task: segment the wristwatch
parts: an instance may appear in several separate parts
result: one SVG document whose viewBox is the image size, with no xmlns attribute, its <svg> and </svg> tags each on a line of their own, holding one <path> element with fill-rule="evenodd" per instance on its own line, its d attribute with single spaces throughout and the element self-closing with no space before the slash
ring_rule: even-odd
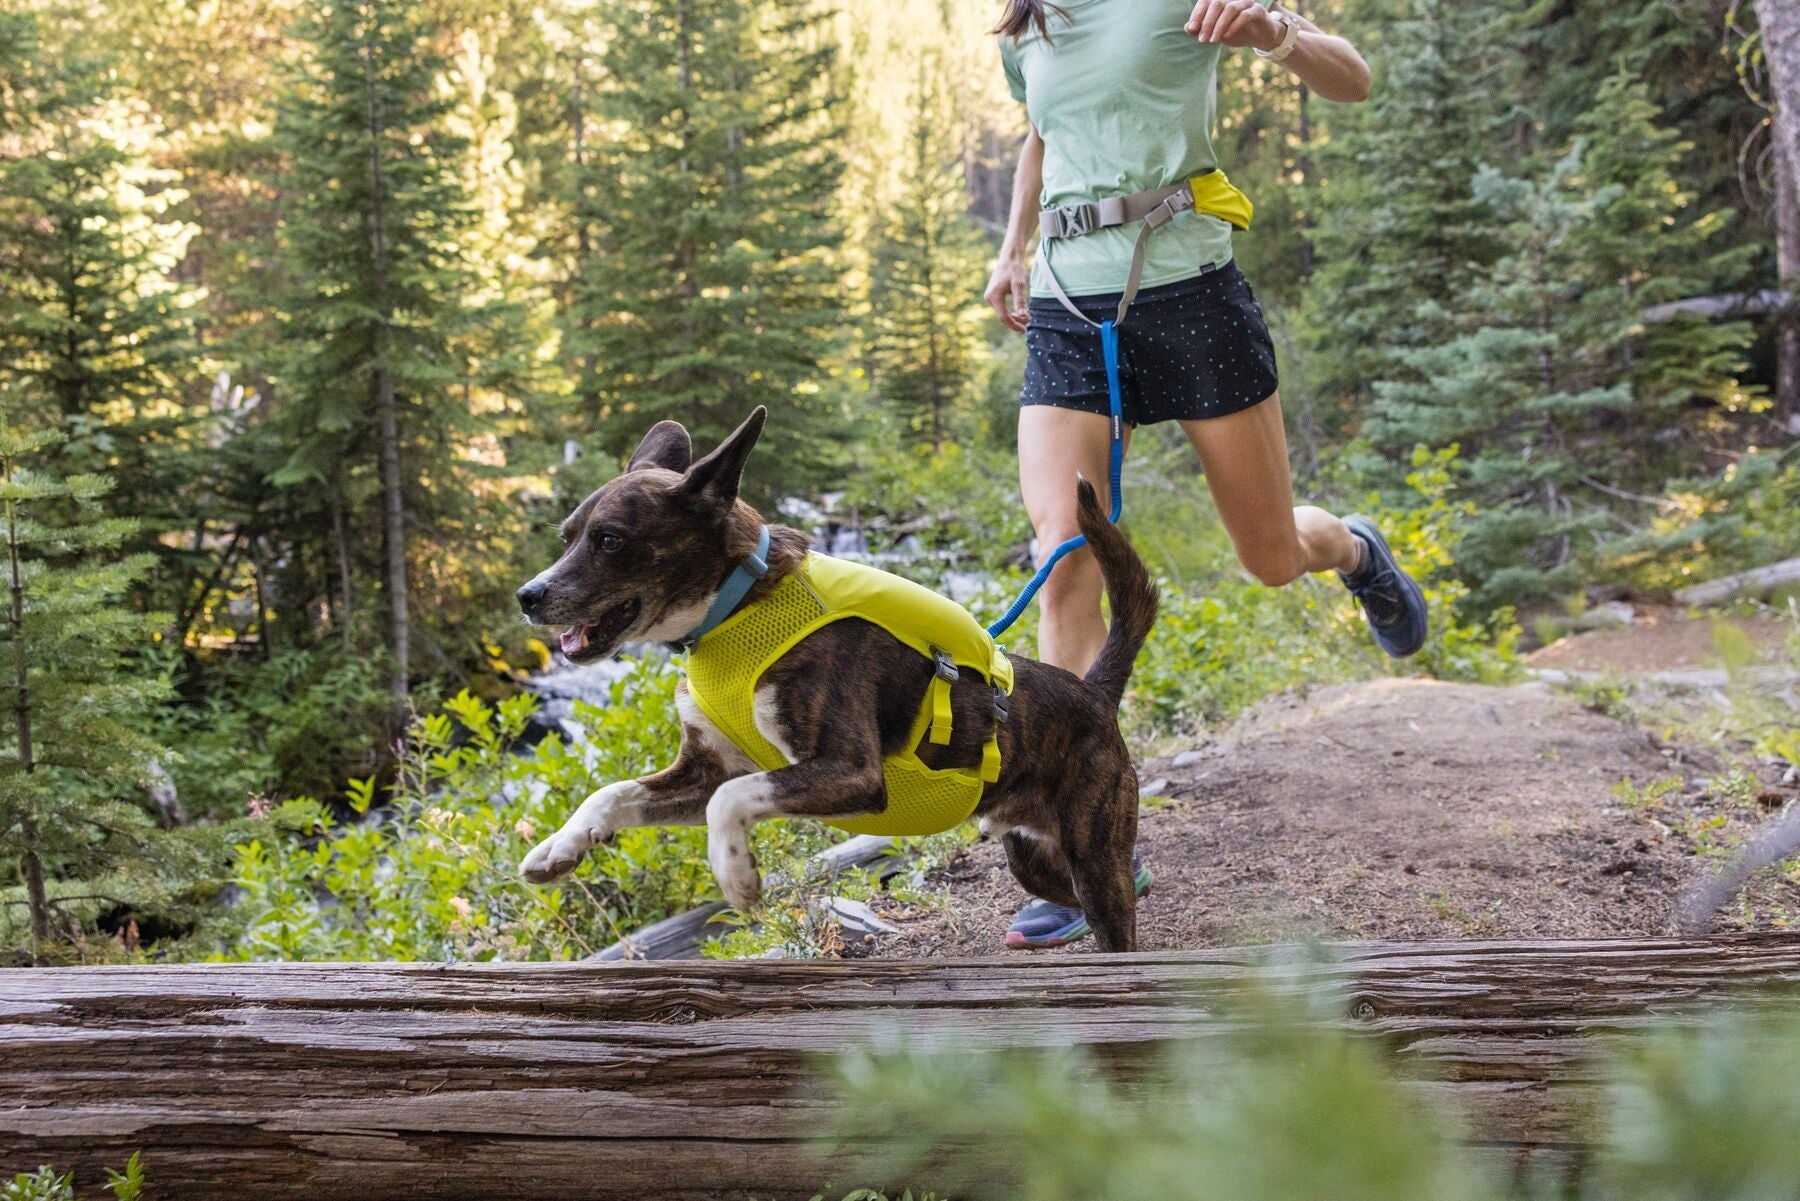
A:
<svg viewBox="0 0 1800 1201">
<path fill-rule="evenodd" d="M 1284 29 L 1283 36 L 1275 48 L 1269 51 L 1255 50 L 1256 55 L 1274 62 L 1282 62 L 1290 56 L 1297 42 L 1301 27 L 1295 15 L 1283 9 L 1271 7 L 1270 14 Z"/>
</svg>

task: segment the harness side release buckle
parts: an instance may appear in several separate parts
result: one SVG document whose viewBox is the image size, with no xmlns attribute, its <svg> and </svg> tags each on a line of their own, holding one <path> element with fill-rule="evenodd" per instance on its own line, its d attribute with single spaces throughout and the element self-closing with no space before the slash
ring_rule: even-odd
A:
<svg viewBox="0 0 1800 1201">
<path fill-rule="evenodd" d="M 946 651 L 933 646 L 932 653 L 935 665 L 935 673 L 937 678 L 952 684 L 958 681 L 960 673 L 951 655 Z"/>
<path fill-rule="evenodd" d="M 1009 699 L 1007 694 L 1001 686 L 995 685 L 993 691 L 993 708 L 994 718 L 997 723 L 1006 724 L 1009 718 Z"/>
</svg>

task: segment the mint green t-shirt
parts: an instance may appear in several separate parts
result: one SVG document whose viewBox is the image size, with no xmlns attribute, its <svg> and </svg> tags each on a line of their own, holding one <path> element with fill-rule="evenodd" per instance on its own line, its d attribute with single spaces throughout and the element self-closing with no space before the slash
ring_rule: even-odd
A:
<svg viewBox="0 0 1800 1201">
<path fill-rule="evenodd" d="M 1045 145 L 1043 208 L 1169 186 L 1219 166 L 1212 141 L 1220 44 L 1202 45 L 1183 30 L 1195 0 L 1061 0 L 1068 22 L 1051 12 L 1049 42 L 1033 29 L 1020 38 L 1000 37 L 1001 58 L 1013 96 L 1024 103 Z M 1121 292 L 1141 223 L 1129 223 L 1080 237 L 1041 244 L 1033 270 L 1032 295 L 1049 296 L 1045 258 L 1070 296 Z M 1207 264 L 1222 265 L 1231 259 L 1231 226 L 1215 217 L 1188 212 L 1149 236 L 1142 286 L 1149 287 L 1195 277 Z"/>
</svg>

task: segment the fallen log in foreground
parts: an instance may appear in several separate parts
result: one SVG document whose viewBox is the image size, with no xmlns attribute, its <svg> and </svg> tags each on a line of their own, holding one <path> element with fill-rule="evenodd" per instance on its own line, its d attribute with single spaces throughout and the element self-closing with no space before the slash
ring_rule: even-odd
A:
<svg viewBox="0 0 1800 1201">
<path fill-rule="evenodd" d="M 810 1070 L 812 1057 L 878 1037 L 982 1047 L 1087 1043 L 1126 1072 L 1167 1041 L 1221 1031 L 1220 1006 L 1253 988 L 1343 996 L 1345 1024 L 1386 1041 L 1432 1102 L 1461 1107 L 1471 1140 L 1504 1156 L 1564 1155 L 1577 1148 L 1594 1087 L 1590 1056 L 1609 1035 L 1704 1013 L 1751 986 L 1800 982 L 1800 936 L 1752 936 L 1705 941 L 1473 942 L 1343 945 L 1340 961 L 1261 968 L 1268 950 L 940 961 L 427 965 L 231 965 L 0 971 L 0 1173 L 56 1163 L 87 1185 L 140 1149 L 154 1196 L 199 1201 L 302 1197 L 313 1200 L 811 1197 L 833 1174 L 808 1144 L 827 1112 Z"/>
</svg>

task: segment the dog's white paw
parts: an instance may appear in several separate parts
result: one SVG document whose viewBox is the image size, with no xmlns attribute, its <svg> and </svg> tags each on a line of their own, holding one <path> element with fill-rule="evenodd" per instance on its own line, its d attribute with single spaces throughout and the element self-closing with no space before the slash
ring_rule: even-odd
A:
<svg viewBox="0 0 1800 1201">
<path fill-rule="evenodd" d="M 726 900 L 740 912 L 747 912 L 754 908 L 760 899 L 763 881 L 748 848 L 744 844 L 728 844 L 723 847 L 709 847 L 709 859 L 712 870 Z"/>
<path fill-rule="evenodd" d="M 547 884 L 565 876 L 576 867 L 587 852 L 587 848 L 564 832 L 560 831 L 542 841 L 526 855 L 520 866 L 520 874 L 528 881 L 535 884 Z"/>
</svg>

